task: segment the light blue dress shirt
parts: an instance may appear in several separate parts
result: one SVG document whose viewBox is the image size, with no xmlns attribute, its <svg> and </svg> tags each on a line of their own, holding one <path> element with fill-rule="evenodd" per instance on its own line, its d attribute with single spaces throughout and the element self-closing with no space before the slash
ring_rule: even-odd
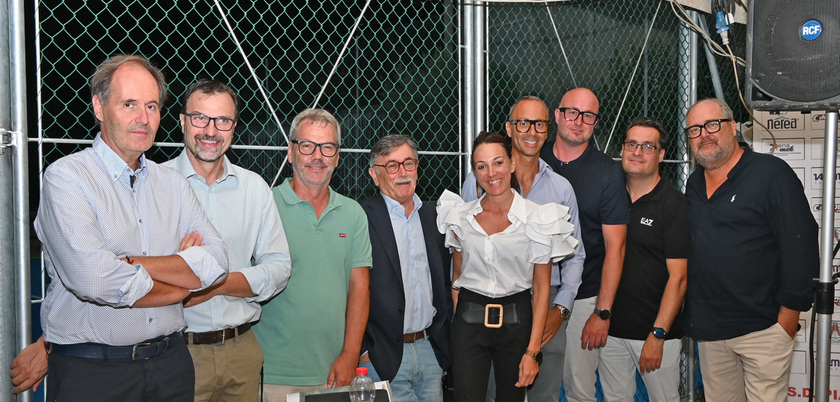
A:
<svg viewBox="0 0 840 402">
<path fill-rule="evenodd" d="M 207 217 L 227 244 L 230 263 L 230 272 L 242 272 L 256 296 L 244 298 L 224 295 L 218 295 L 205 302 L 185 309 L 184 314 L 187 321 L 189 332 L 206 332 L 229 328 L 258 320 L 261 314 L 261 302 L 269 299 L 285 288 L 291 274 L 291 262 L 285 232 L 270 189 L 264 180 L 258 174 L 232 164 L 227 157 L 223 157 L 224 171 L 220 178 L 210 185 L 196 172 L 184 150 L 179 156 L 162 164 L 177 170 L 185 176 L 205 210 Z"/>
<path fill-rule="evenodd" d="M 41 311 L 42 325 L 47 343 L 68 344 L 89 342 L 113 345 L 129 345 L 181 330 L 186 326 L 181 303 L 149 308 L 128 308 L 152 290 L 153 281 L 145 269 L 119 260 L 127 256 L 164 256 L 176 254 L 182 257 L 200 280 L 202 289 L 222 279 L 229 267 L 226 246 L 206 217 L 202 207 L 185 179 L 174 170 L 161 166 L 141 156 L 139 169 L 134 171 L 106 144 L 98 133 L 92 147 L 59 159 L 46 168 L 35 230 L 44 247 L 46 268 L 51 280 Z M 203 237 L 203 244 L 178 252 L 183 236 L 197 230 Z M 132 186 L 130 176 L 136 177 Z"/>
<path fill-rule="evenodd" d="M 574 225 L 574 236 L 577 240 L 576 252 L 561 262 L 562 269 L 555 263 L 552 271 L 551 286 L 560 286 L 555 298 L 552 302 L 553 305 L 561 305 L 572 311 L 577 290 L 581 283 L 581 276 L 584 268 L 585 252 L 580 229 L 577 201 L 572 187 L 568 180 L 553 171 L 549 165 L 540 158 L 539 163 L 539 170 L 535 178 L 530 191 L 524 198 L 539 204 L 554 202 L 568 207 L 571 218 L 570 222 Z M 461 192 L 461 197 L 468 202 L 478 198 L 474 174 L 470 172 L 464 182 Z"/>
<path fill-rule="evenodd" d="M 418 210 L 422 207 L 422 202 L 416 194 L 413 195 L 414 207 L 407 219 L 404 207 L 396 201 L 381 192 L 388 210 L 398 249 L 405 297 L 404 334 L 409 334 L 421 331 L 431 326 L 436 310 L 433 306 L 432 299 L 431 277 L 423 230 Z"/>
</svg>

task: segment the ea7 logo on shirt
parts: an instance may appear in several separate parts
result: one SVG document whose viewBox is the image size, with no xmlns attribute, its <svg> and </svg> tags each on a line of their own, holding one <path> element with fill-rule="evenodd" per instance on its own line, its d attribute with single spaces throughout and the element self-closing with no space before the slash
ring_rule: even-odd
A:
<svg viewBox="0 0 840 402">
<path fill-rule="evenodd" d="M 650 218 L 648 218 L 642 217 L 640 221 L 641 224 L 644 225 L 651 227 L 652 227 L 654 220 Z"/>
</svg>

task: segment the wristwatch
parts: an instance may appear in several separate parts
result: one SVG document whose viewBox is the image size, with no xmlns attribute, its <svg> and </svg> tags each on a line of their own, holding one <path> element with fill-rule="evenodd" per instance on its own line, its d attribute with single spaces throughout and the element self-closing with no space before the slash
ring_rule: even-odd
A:
<svg viewBox="0 0 840 402">
<path fill-rule="evenodd" d="M 653 327 L 651 331 L 656 338 L 659 339 L 665 339 L 667 335 L 667 331 L 660 327 Z"/>
<path fill-rule="evenodd" d="M 570 317 L 571 313 L 569 309 L 564 306 L 558 304 L 554 306 L 559 310 L 562 317 L 564 321 L 568 321 Z"/>
<path fill-rule="evenodd" d="M 597 307 L 594 311 L 594 314 L 598 316 L 600 319 L 604 320 L 608 320 L 611 318 L 611 314 L 610 310 L 606 309 L 597 309 Z"/>
<path fill-rule="evenodd" d="M 538 365 L 542 363 L 543 358 L 543 354 L 542 351 L 534 352 L 529 349 L 526 349 L 525 354 L 534 358 Z"/>
</svg>

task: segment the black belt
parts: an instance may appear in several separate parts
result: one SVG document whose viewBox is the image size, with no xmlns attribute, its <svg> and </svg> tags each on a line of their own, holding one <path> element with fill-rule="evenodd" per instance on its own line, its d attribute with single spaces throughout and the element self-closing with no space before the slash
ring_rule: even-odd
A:
<svg viewBox="0 0 840 402">
<path fill-rule="evenodd" d="M 466 323 L 473 324 L 483 324 L 487 327 L 492 328 L 497 328 L 502 326 L 502 324 L 520 324 L 520 318 L 518 305 L 522 303 L 496 304 L 491 303 L 483 304 L 469 301 L 465 301 L 465 308 L 462 313 L 462 318 Z"/>
<path fill-rule="evenodd" d="M 99 359 L 112 360 L 144 360 L 153 358 L 159 356 L 179 342 L 183 342 L 183 333 L 179 331 L 169 335 L 156 338 L 133 345 L 123 346 L 113 346 L 93 343 L 71 344 L 67 345 L 55 344 L 50 344 L 49 349 L 49 353 L 62 356 Z"/>
<path fill-rule="evenodd" d="M 187 343 L 196 345 L 207 344 L 224 343 L 225 340 L 234 338 L 247 332 L 251 329 L 251 323 L 246 323 L 237 327 L 214 331 L 199 333 L 187 332 Z"/>
</svg>

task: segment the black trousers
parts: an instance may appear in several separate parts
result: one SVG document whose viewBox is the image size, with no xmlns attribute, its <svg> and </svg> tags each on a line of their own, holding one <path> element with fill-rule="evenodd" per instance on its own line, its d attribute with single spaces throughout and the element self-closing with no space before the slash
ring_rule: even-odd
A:
<svg viewBox="0 0 840 402">
<path fill-rule="evenodd" d="M 159 356 L 146 360 L 111 360 L 71 357 L 50 354 L 48 362 L 47 401 L 76 401 L 81 402 L 98 401 L 140 402 L 147 401 L 177 401 L 190 402 L 194 401 L 195 383 L 195 376 L 193 363 L 185 342 L 181 341 Z"/>
<path fill-rule="evenodd" d="M 485 401 L 491 362 L 494 368 L 496 387 L 495 401 L 524 401 L 526 389 L 514 387 L 518 379 L 520 362 L 529 343 L 532 323 L 531 291 L 526 291 L 500 298 L 491 298 L 477 294 L 466 289 L 460 289 L 458 299 L 458 304 L 451 330 L 451 349 L 453 364 L 453 375 L 456 401 Z M 481 304 L 496 303 L 504 305 L 516 303 L 520 319 L 519 324 L 504 324 L 499 328 L 487 328 L 483 323 L 471 324 L 464 321 L 463 314 L 467 301 Z"/>
</svg>

